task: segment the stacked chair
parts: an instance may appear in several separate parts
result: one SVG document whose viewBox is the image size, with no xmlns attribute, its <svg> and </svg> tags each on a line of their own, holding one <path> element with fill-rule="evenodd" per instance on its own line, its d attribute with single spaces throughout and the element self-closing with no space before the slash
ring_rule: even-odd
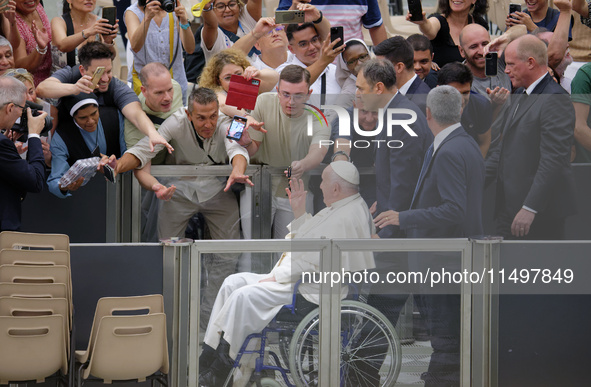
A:
<svg viewBox="0 0 591 387">
<path fill-rule="evenodd" d="M 168 387 L 167 375 L 169 370 L 168 348 L 166 332 L 166 317 L 164 313 L 163 299 L 162 295 L 148 295 L 131 297 L 106 297 L 99 300 L 96 308 L 92 327 L 87 349 L 83 351 L 76 351 L 77 371 L 77 386 L 81 386 L 86 381 L 100 381 L 109 384 L 115 381 L 129 381 L 136 380 L 140 382 L 150 379 L 153 386 L 155 382 Z"/>
<path fill-rule="evenodd" d="M 0 237 L 0 384 L 29 381 L 43 382 L 46 378 L 55 376 L 59 385 L 69 385 L 73 379 L 68 379 L 69 361 L 71 350 L 71 336 L 73 308 L 68 236 L 59 234 L 38 234 L 11 232 L 1 232 Z"/>
<path fill-rule="evenodd" d="M 169 363 L 166 322 L 162 295 L 102 298 L 98 301 L 87 349 L 83 351 L 75 351 L 69 240 L 67 235 L 6 232 L 0 233 L 0 384 L 27 382 L 42 382 L 51 377 L 57 380 L 58 385 L 81 386 L 88 381 L 96 381 L 107 384 L 117 381 L 135 381 L 142 382 L 146 380 L 168 386 Z"/>
</svg>

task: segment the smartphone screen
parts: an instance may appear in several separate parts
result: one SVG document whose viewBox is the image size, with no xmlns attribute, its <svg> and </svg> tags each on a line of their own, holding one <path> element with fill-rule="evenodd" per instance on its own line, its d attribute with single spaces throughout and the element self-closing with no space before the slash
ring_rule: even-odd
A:
<svg viewBox="0 0 591 387">
<path fill-rule="evenodd" d="M 109 24 L 113 26 L 116 24 L 116 7 L 112 6 L 108 7 L 104 7 L 102 11 L 102 18 L 107 19 Z"/>
<path fill-rule="evenodd" d="M 228 132 L 227 138 L 238 141 L 242 136 L 242 134 L 246 125 L 247 119 L 244 117 L 238 116 L 234 116 L 234 117 Z"/>
<path fill-rule="evenodd" d="M 509 6 L 509 14 L 511 14 L 517 12 L 521 12 L 521 6 L 520 4 L 510 3 Z"/>
<path fill-rule="evenodd" d="M 339 38 L 341 39 L 339 43 L 334 47 L 335 49 L 339 47 L 344 44 L 344 31 L 342 26 L 337 26 L 335 27 L 331 27 L 330 31 L 331 35 L 331 42 L 335 41 L 338 37 Z"/>
<path fill-rule="evenodd" d="M 408 0 L 408 9 L 411 15 L 410 21 L 419 21 L 423 20 L 423 14 L 422 6 L 420 0 Z"/>
<path fill-rule="evenodd" d="M 93 75 L 92 80 L 93 87 L 92 88 L 93 90 L 97 88 L 99 82 L 104 72 L 105 68 L 106 67 L 100 66 L 98 67 L 97 67 Z"/>
<path fill-rule="evenodd" d="M 497 69 L 498 55 L 496 52 L 490 52 L 486 54 L 485 59 L 485 75 L 490 77 L 492 76 L 496 76 L 498 71 Z"/>
</svg>

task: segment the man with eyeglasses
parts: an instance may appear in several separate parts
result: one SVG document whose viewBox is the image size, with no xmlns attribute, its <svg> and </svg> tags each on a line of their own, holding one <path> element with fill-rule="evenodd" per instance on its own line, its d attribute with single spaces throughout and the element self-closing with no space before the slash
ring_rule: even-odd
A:
<svg viewBox="0 0 591 387">
<path fill-rule="evenodd" d="M 33 117 L 29 109 L 27 109 L 29 134 L 27 160 L 21 158 L 13 142 L 6 137 L 3 132 L 10 129 L 22 114 L 26 101 L 26 95 L 27 89 L 23 83 L 11 77 L 0 77 L 0 131 L 0 186 L 0 231 L 10 230 L 19 232 L 21 225 L 21 204 L 27 192 L 40 192 L 43 188 L 45 177 L 45 164 L 41 141 L 39 136 L 44 126 L 47 113 L 43 112 L 37 117 Z"/>
<path fill-rule="evenodd" d="M 284 25 L 278 25 L 258 39 L 254 47 L 261 52 L 259 54 L 253 64 L 253 66 L 260 70 L 263 69 L 272 69 L 280 73 L 292 56 L 288 49 L 288 42 Z"/>
<path fill-rule="evenodd" d="M 286 33 L 289 44 L 288 47 L 291 53 L 294 55 L 289 63 L 303 67 L 312 67 L 312 65 L 320 65 L 321 69 L 318 76 L 311 85 L 311 94 L 317 95 L 321 98 L 313 98 L 312 103 L 319 107 L 326 104 L 340 105 L 336 99 L 342 91 L 336 79 L 336 66 L 323 55 L 323 40 L 328 37 L 318 31 L 314 23 L 304 23 L 302 24 L 291 24 L 287 26 Z M 339 54 L 344 50 L 345 46 L 343 43 L 339 48 L 333 49 L 334 53 Z"/>
<path fill-rule="evenodd" d="M 325 123 L 321 124 L 314 116 L 312 122 L 312 136 L 308 135 L 309 110 L 306 105 L 310 95 L 310 73 L 304 68 L 294 65 L 288 65 L 281 71 L 277 93 L 265 93 L 260 95 L 251 116 L 247 116 L 247 129 L 239 142 L 249 153 L 252 164 L 263 164 L 283 168 L 291 167 L 291 177 L 304 180 L 307 188 L 309 176 L 305 173 L 317 167 L 322 162 L 328 147 L 320 145 L 322 140 L 328 140 L 330 136 L 330 129 Z M 285 189 L 288 185 L 288 178 L 284 176 L 274 176 L 271 181 L 273 228 L 273 238 L 284 238 L 288 231 L 287 226 L 294 218 Z M 241 192 L 241 219 L 245 238 L 249 238 L 251 217 L 250 209 L 251 189 Z M 312 213 L 312 197 L 309 193 L 308 211 Z M 263 124 L 267 130 L 261 130 Z"/>
<path fill-rule="evenodd" d="M 288 64 L 300 64 L 298 63 L 293 63 L 295 53 L 288 51 L 288 40 L 286 32 L 286 26 L 275 24 L 274 18 L 263 18 L 257 22 L 256 26 L 252 33 L 243 37 L 236 43 L 234 47 L 247 52 L 253 47 L 261 52 L 252 65 L 260 69 L 265 68 L 271 68 L 279 73 Z M 304 25 L 312 25 L 320 38 L 320 43 L 329 36 L 330 30 L 330 24 L 327 19 L 322 17 L 322 13 L 313 5 L 309 4 L 299 4 L 297 9 L 304 12 Z M 327 52 L 321 49 L 320 54 L 317 59 L 306 65 L 311 74 L 311 79 L 313 83 L 319 78 L 326 68 L 343 49 L 334 49 L 335 43 L 327 47 Z"/>
<path fill-rule="evenodd" d="M 395 36 L 383 41 L 374 48 L 376 57 L 386 59 L 392 62 L 396 70 L 396 86 L 399 92 L 417 105 L 425 115 L 426 111 L 426 99 L 430 89 L 415 72 L 414 65 L 414 49 L 410 43 L 400 36 Z"/>
</svg>

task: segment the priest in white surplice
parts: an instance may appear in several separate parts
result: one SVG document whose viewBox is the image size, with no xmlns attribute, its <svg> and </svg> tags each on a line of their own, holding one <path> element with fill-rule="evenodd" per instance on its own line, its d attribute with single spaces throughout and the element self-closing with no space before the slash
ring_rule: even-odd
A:
<svg viewBox="0 0 591 387">
<path fill-rule="evenodd" d="M 291 304 L 294 284 L 302 277 L 302 272 L 319 272 L 319 252 L 285 252 L 269 274 L 240 273 L 229 276 L 224 282 L 216 298 L 204 339 L 204 350 L 200 359 L 200 385 L 215 385 L 215 381 L 225 377 L 229 371 L 227 361 L 225 367 L 220 367 L 218 360 L 213 361 L 215 357 L 219 358 L 221 348 L 216 352 L 223 331 L 223 343 L 229 346 L 229 357 L 234 360 L 242 344 L 249 334 L 259 332 L 271 321 L 284 304 Z M 295 218 L 288 227 L 290 231 L 286 238 L 296 239 L 303 238 L 345 238 L 349 239 L 370 238 L 374 230 L 373 221 L 366 204 L 359 194 L 359 174 L 354 165 L 345 161 L 336 161 L 327 166 L 322 174 L 322 182 L 320 186 L 327 207 L 313 217 L 305 211 L 306 193 L 303 188 L 303 182 L 294 180 L 290 182 L 291 190 L 288 194 Z M 347 271 L 358 271 L 374 267 L 373 253 L 369 252 L 343 252 L 342 267 Z M 307 301 L 319 304 L 319 284 L 302 283 L 298 290 Z"/>
</svg>

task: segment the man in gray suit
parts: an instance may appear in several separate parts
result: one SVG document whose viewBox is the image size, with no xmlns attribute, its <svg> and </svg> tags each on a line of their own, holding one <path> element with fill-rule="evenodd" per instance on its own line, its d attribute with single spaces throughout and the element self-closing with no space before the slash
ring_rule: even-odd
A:
<svg viewBox="0 0 591 387">
<path fill-rule="evenodd" d="M 427 151 L 409 210 L 398 212 L 389 210 L 381 213 L 374 219 L 376 226 L 399 225 L 409 238 L 451 238 L 466 237 L 482 233 L 482 202 L 485 173 L 484 162 L 476 142 L 461 126 L 462 95 L 452 86 L 440 86 L 431 90 L 427 98 L 427 121 L 434 136 L 434 143 Z M 421 294 L 425 309 L 420 312 L 428 317 L 433 351 L 428 372 L 422 376 L 426 387 L 460 386 L 460 296 L 458 287 L 439 289 L 439 294 Z M 416 253 L 409 256 L 409 269 L 426 272 L 428 268 L 439 271 L 456 272 L 461 270 L 459 258 L 448 254 Z"/>
<path fill-rule="evenodd" d="M 435 137 L 434 142 L 427 151 L 409 210 L 400 212 L 390 211 L 381 212 L 375 219 L 376 226 L 399 225 L 410 238 L 458 238 L 481 234 L 482 230 L 481 208 L 484 182 L 484 164 L 477 145 L 460 124 L 462 99 L 461 94 L 452 86 L 440 86 L 431 90 L 427 99 L 427 122 Z"/>
</svg>

